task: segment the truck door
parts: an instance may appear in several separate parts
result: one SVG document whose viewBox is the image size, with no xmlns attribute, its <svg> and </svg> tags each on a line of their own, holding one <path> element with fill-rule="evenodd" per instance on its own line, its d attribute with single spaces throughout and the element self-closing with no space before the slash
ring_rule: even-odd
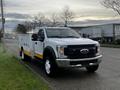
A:
<svg viewBox="0 0 120 90">
<path fill-rule="evenodd" d="M 35 57 L 41 59 L 43 59 L 43 53 L 44 41 L 45 35 L 44 34 L 44 30 L 42 29 L 41 28 L 38 32 L 38 39 L 39 40 L 35 41 Z"/>
</svg>

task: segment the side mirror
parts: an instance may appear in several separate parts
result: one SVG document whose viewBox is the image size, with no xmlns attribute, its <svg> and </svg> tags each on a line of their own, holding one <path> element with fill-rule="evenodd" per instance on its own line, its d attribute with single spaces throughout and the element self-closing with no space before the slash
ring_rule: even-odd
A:
<svg viewBox="0 0 120 90">
<path fill-rule="evenodd" d="M 40 36 L 39 39 L 39 41 L 43 42 L 45 38 L 44 36 Z"/>
<path fill-rule="evenodd" d="M 37 34 L 33 34 L 32 37 L 32 41 L 37 41 L 38 39 L 38 35 Z"/>
</svg>

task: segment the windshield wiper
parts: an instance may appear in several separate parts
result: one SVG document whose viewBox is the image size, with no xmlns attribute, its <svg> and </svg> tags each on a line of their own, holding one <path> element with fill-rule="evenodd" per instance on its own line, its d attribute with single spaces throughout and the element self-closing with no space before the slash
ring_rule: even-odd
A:
<svg viewBox="0 0 120 90">
<path fill-rule="evenodd" d="M 61 36 L 49 36 L 49 38 L 64 38 Z"/>
<path fill-rule="evenodd" d="M 49 36 L 49 38 L 78 38 L 80 37 L 74 36 Z"/>
<path fill-rule="evenodd" d="M 78 38 L 80 37 L 74 36 L 66 36 L 63 38 Z"/>
</svg>

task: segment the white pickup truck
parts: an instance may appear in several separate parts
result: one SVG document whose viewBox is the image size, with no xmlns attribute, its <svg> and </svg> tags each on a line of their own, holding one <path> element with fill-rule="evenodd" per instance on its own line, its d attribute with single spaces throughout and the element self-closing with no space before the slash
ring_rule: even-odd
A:
<svg viewBox="0 0 120 90">
<path fill-rule="evenodd" d="M 37 59 L 43 62 L 44 62 L 44 66 L 45 72 L 48 76 L 50 76 L 54 75 L 58 67 L 84 67 L 90 72 L 95 72 L 98 68 L 101 61 L 102 56 L 100 53 L 100 45 L 98 42 L 88 39 L 83 38 L 75 31 L 69 28 L 65 27 L 44 27 L 40 28 L 36 28 L 34 31 L 34 33 L 26 34 L 19 35 L 19 41 L 20 55 L 23 60 L 28 60 L 29 56 L 30 57 L 33 59 Z"/>
</svg>

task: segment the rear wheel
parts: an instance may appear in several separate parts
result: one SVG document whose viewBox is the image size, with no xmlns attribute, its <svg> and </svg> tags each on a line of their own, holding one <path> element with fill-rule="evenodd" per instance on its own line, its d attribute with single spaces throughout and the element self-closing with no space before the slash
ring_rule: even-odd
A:
<svg viewBox="0 0 120 90">
<path fill-rule="evenodd" d="M 25 55 L 23 50 L 20 51 L 21 55 L 20 55 L 22 60 L 25 61 L 30 61 L 31 60 L 29 56 Z"/>
<path fill-rule="evenodd" d="M 92 73 L 98 70 L 99 65 L 93 65 L 95 66 L 90 66 L 86 67 L 87 71 Z"/>
</svg>

